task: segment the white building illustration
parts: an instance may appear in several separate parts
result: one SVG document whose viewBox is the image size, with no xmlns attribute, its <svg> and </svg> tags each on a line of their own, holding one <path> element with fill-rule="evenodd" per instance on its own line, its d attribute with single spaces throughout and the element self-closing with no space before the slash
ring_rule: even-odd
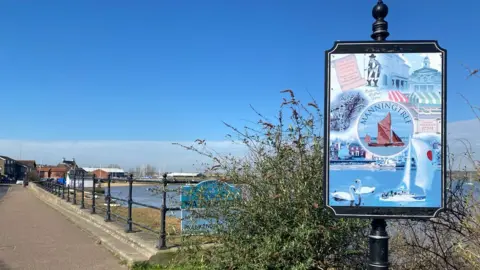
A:
<svg viewBox="0 0 480 270">
<path fill-rule="evenodd" d="M 410 97 L 411 109 L 416 116 L 416 133 L 441 133 L 441 105 L 442 99 L 441 95 L 442 87 L 442 73 L 439 71 L 430 67 L 430 60 L 428 56 L 424 58 L 424 59 L 422 68 L 413 72 L 410 77 L 410 88 L 412 92 Z"/>
<path fill-rule="evenodd" d="M 379 83 L 378 85 L 380 89 L 391 90 L 401 90 L 401 92 L 407 92 L 409 89 L 409 72 L 411 67 L 406 62 L 400 55 L 396 54 L 378 54 L 377 57 L 381 65 L 381 71 Z"/>
</svg>

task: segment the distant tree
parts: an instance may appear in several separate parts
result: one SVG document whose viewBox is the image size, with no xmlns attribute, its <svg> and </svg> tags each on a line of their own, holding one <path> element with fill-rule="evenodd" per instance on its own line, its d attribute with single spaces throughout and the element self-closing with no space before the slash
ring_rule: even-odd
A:
<svg viewBox="0 0 480 270">
<path fill-rule="evenodd" d="M 156 173 L 156 168 L 153 166 L 149 164 L 148 164 L 143 167 L 143 172 L 145 176 L 151 176 Z"/>
<path fill-rule="evenodd" d="M 116 164 L 110 164 L 105 168 L 116 168 L 120 169 L 122 167 L 120 165 Z"/>
<path fill-rule="evenodd" d="M 41 180 L 40 179 L 40 177 L 39 177 L 37 172 L 35 171 L 31 171 L 29 172 L 28 172 L 26 177 L 27 181 L 32 182 Z"/>
<path fill-rule="evenodd" d="M 149 164 L 146 165 L 138 166 L 134 169 L 134 174 L 138 176 L 152 176 L 157 174 L 158 173 L 158 169 L 155 167 Z"/>
</svg>

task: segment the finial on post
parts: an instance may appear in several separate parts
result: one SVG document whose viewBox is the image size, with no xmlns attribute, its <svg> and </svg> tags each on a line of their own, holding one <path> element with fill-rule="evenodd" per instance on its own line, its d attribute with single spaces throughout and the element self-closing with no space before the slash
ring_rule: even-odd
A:
<svg viewBox="0 0 480 270">
<path fill-rule="evenodd" d="M 384 41 L 390 35 L 388 31 L 388 24 L 389 23 L 384 20 L 388 14 L 388 6 L 384 4 L 382 0 L 378 0 L 378 3 L 374 6 L 372 12 L 372 16 L 377 20 L 372 24 L 372 28 L 373 34 L 372 32 L 371 38 L 377 41 Z"/>
</svg>

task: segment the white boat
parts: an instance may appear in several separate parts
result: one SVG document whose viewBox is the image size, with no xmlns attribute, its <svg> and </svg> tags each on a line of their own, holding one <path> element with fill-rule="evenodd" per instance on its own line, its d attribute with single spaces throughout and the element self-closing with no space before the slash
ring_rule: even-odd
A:
<svg viewBox="0 0 480 270">
<path fill-rule="evenodd" d="M 411 138 L 409 144 L 408 152 L 401 186 L 398 190 L 392 191 L 385 193 L 380 196 L 380 201 L 405 202 L 411 202 L 426 201 L 426 191 L 431 189 L 432 182 L 436 168 L 436 164 L 433 160 L 433 150 L 429 144 L 419 139 Z M 416 174 L 414 180 L 414 185 L 422 189 L 423 194 L 415 194 L 411 192 L 411 185 L 412 181 L 411 176 L 411 167 L 412 145 L 414 149 L 416 157 Z"/>
<path fill-rule="evenodd" d="M 110 206 L 113 207 L 117 207 L 121 205 L 116 201 L 112 199 L 110 202 Z M 108 203 L 104 202 L 104 206 L 107 206 L 107 204 Z"/>
<path fill-rule="evenodd" d="M 369 164 L 368 163 L 368 167 L 374 168 L 378 168 L 382 167 L 378 164 L 374 162 L 373 162 Z"/>
<path fill-rule="evenodd" d="M 121 205 L 116 203 L 112 203 L 111 202 L 110 207 L 118 207 Z M 107 203 L 104 203 L 104 206 L 107 206 Z"/>
<path fill-rule="evenodd" d="M 390 159 L 386 159 L 384 162 L 384 163 L 379 164 L 381 168 L 382 167 L 391 168 L 396 168 L 397 165 L 395 161 Z"/>
</svg>

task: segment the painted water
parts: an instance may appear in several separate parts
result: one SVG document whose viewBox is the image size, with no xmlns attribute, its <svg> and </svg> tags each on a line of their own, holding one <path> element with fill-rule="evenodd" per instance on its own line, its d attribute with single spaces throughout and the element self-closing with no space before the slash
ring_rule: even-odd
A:
<svg viewBox="0 0 480 270">
<path fill-rule="evenodd" d="M 406 147 L 402 146 L 403 147 L 372 147 L 365 143 L 365 137 L 359 137 L 359 140 L 364 148 L 369 151 L 376 154 L 377 156 L 388 157 L 396 155 L 406 151 Z M 405 144 L 407 146 L 410 140 L 409 137 L 400 137 Z M 378 137 L 371 137 L 372 140 L 376 141 Z"/>
<path fill-rule="evenodd" d="M 427 194 L 427 199 L 424 201 L 400 202 L 390 201 L 384 201 L 380 200 L 382 194 L 394 190 L 398 190 L 404 177 L 405 170 L 402 169 L 376 170 L 372 173 L 372 169 L 363 169 L 355 168 L 350 170 L 344 168 L 341 170 L 330 170 L 330 179 L 334 179 L 334 181 L 330 181 L 329 192 L 330 190 L 329 203 L 332 206 L 349 206 L 351 202 L 345 201 L 335 201 L 331 195 L 332 192 L 348 192 L 350 185 L 357 187 L 355 180 L 360 178 L 362 187 L 376 187 L 373 193 L 361 195 L 361 206 L 382 207 L 396 207 L 400 206 L 409 207 L 441 207 L 441 181 L 433 181 L 430 189 Z M 412 193 L 423 194 L 422 189 L 412 184 L 410 190 Z M 437 169 L 434 173 L 434 180 L 441 179 L 441 171 Z M 412 180 L 415 176 L 415 170 L 410 171 Z"/>
</svg>

